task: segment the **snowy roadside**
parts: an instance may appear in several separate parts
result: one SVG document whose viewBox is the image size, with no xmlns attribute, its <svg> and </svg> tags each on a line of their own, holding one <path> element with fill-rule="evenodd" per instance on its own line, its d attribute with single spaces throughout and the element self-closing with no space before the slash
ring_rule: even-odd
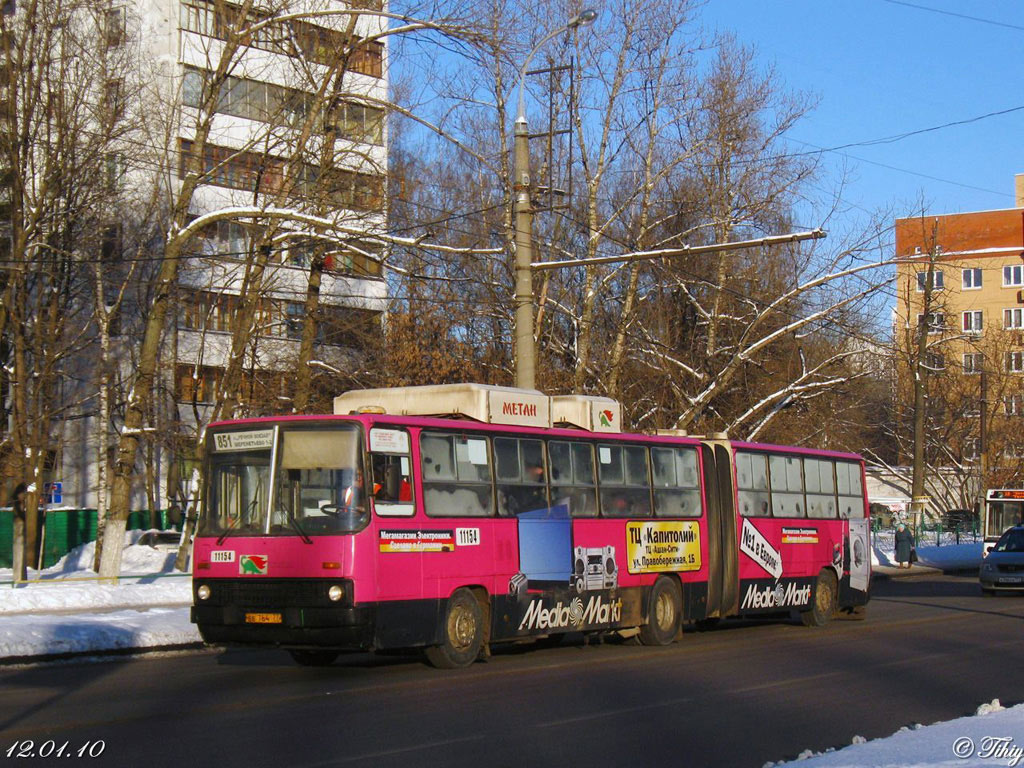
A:
<svg viewBox="0 0 1024 768">
<path fill-rule="evenodd" d="M 191 599 L 191 576 L 173 571 L 174 554 L 137 543 L 143 531 L 126 532 L 120 583 L 116 585 L 100 584 L 91 568 L 95 547 L 94 542 L 78 547 L 46 571 L 29 571 L 29 583 L 12 588 L 13 573 L 9 568 L 0 570 L 0 659 L 25 660 L 31 658 L 119 650 L 180 646 L 201 642 L 198 633 L 188 619 Z"/>
<path fill-rule="evenodd" d="M 784 766 L 796 765 L 806 768 L 962 768 L 978 766 L 1010 766 L 1024 765 L 1024 704 L 1007 709 L 997 700 L 981 705 L 974 715 L 927 726 L 904 727 L 890 737 L 868 741 L 856 736 L 850 746 L 817 754 L 807 751 L 790 762 L 768 762 L 763 768 L 780 768 Z"/>
<path fill-rule="evenodd" d="M 200 643 L 200 636 L 189 621 L 190 575 L 173 573 L 173 554 L 136 544 L 141 532 L 126 533 L 121 582 L 117 585 L 100 585 L 90 568 L 94 544 L 81 546 L 48 570 L 30 573 L 32 583 L 11 589 L 11 570 L 0 571 L 0 662 L 27 662 L 34 658 L 119 650 L 176 647 Z M 968 766 L 1024 766 L 1024 704 L 1005 710 L 996 702 L 980 707 L 975 716 L 924 727 L 904 728 L 891 737 L 869 741 L 856 737 L 850 746 L 821 754 L 803 753 L 793 763 L 768 763 L 765 768 L 796 765 L 808 768 L 878 768 L 897 766 L 948 768 Z M 977 567 L 980 561 L 981 543 L 918 548 L 920 563 L 949 571 Z M 873 564 L 894 565 L 891 533 L 874 536 Z"/>
</svg>

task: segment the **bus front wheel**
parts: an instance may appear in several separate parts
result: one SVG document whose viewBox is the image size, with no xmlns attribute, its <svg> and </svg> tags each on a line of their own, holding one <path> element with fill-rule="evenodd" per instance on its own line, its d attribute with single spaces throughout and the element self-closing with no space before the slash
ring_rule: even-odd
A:
<svg viewBox="0 0 1024 768">
<path fill-rule="evenodd" d="M 650 595 L 647 621 L 640 629 L 640 641 L 645 645 L 668 645 L 674 641 L 679 631 L 681 623 L 681 592 L 678 582 L 671 578 L 661 577 L 655 582 Z"/>
<path fill-rule="evenodd" d="M 837 583 L 834 574 L 828 571 L 822 571 L 816 581 L 812 606 L 809 610 L 800 613 L 802 622 L 805 626 L 822 627 L 835 615 L 837 603 Z"/>
<path fill-rule="evenodd" d="M 437 668 L 450 669 L 464 667 L 473 663 L 480 654 L 483 642 L 483 613 L 479 603 L 471 591 L 461 587 L 453 593 L 447 604 L 442 631 L 442 642 L 438 645 L 427 647 L 424 651 L 428 661 Z"/>
</svg>

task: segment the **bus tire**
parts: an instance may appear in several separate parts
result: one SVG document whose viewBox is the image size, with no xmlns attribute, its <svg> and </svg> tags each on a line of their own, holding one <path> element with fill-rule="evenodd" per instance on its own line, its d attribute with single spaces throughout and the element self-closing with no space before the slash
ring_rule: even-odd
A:
<svg viewBox="0 0 1024 768">
<path fill-rule="evenodd" d="M 330 666 L 337 658 L 340 652 L 329 650 L 310 650 L 290 649 L 289 652 L 295 662 L 303 666 L 319 667 L 324 666 Z"/>
<path fill-rule="evenodd" d="M 831 571 L 825 570 L 819 574 L 815 586 L 812 606 L 809 610 L 801 612 L 801 621 L 805 626 L 814 627 L 821 627 L 828 623 L 835 615 L 837 604 L 837 584 L 835 576 Z"/>
<path fill-rule="evenodd" d="M 430 646 L 425 649 L 425 654 L 430 664 L 440 669 L 452 669 L 464 667 L 473 663 L 480 655 L 484 639 L 483 612 L 479 603 L 474 595 L 469 589 L 461 588 L 454 592 L 447 602 L 442 628 L 442 641 L 439 645 Z"/>
<path fill-rule="evenodd" d="M 642 644 L 664 646 L 672 643 L 680 631 L 682 602 L 679 584 L 674 578 L 660 577 L 653 585 L 649 598 L 647 622 L 640 627 L 639 637 Z"/>
</svg>

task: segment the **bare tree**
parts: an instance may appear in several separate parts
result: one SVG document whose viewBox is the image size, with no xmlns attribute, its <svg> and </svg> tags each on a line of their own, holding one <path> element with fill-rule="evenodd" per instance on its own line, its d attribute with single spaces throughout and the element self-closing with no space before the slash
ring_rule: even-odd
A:
<svg viewBox="0 0 1024 768">
<path fill-rule="evenodd" d="M 118 29 L 107 5 L 89 0 L 59 0 L 55 2 L 18 4 L 16 13 L 0 17 L 0 35 L 5 112 L 0 119 L 0 165 L 10 181 L 5 209 L 5 261 L 0 327 L 3 348 L 5 387 L 10 396 L 3 445 L 3 478 L 25 488 L 26 533 L 23 545 L 28 561 L 36 564 L 42 487 L 59 456 L 58 430 L 63 419 L 82 405 L 75 377 L 81 366 L 77 363 L 90 349 L 90 274 L 103 255 L 104 210 L 113 200 L 110 178 L 117 145 L 134 119 L 125 106 L 136 81 L 116 39 Z"/>
</svg>

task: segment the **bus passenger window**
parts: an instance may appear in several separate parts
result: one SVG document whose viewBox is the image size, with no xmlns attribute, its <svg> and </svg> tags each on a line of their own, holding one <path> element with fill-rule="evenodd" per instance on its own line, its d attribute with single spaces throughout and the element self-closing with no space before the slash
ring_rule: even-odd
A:
<svg viewBox="0 0 1024 768">
<path fill-rule="evenodd" d="M 489 516 L 494 515 L 494 506 L 488 438 L 462 435 L 424 433 L 421 437 L 421 459 L 425 510 L 429 517 L 456 517 Z"/>
<path fill-rule="evenodd" d="M 648 477 L 647 449 L 643 446 L 597 445 L 599 474 L 598 479 L 601 515 L 611 517 L 646 517 L 651 515 L 650 489 Z"/>
<path fill-rule="evenodd" d="M 769 465 L 772 505 L 772 513 L 774 517 L 782 517 L 801 518 L 806 517 L 806 510 L 803 492 L 803 484 L 801 466 L 801 458 L 792 456 L 770 455 Z"/>
<path fill-rule="evenodd" d="M 597 502 L 594 466 L 593 448 L 589 443 L 553 441 L 548 443 L 551 506 L 563 505 L 568 507 L 569 515 L 573 517 L 595 517 L 597 513 Z"/>
<path fill-rule="evenodd" d="M 823 519 L 835 518 L 837 514 L 834 474 L 835 468 L 834 462 L 829 460 L 806 458 L 804 462 L 804 469 L 807 498 L 807 517 Z"/>
<path fill-rule="evenodd" d="M 865 516 L 861 477 L 861 467 L 857 463 L 838 461 L 836 465 L 836 484 L 838 495 L 838 506 L 839 516 L 843 518 L 857 518 Z"/>
<path fill-rule="evenodd" d="M 498 496 L 498 513 L 503 516 L 512 516 L 548 508 L 543 441 L 512 438 L 493 438 Z"/>
<path fill-rule="evenodd" d="M 370 430 L 370 450 L 371 486 L 375 513 L 381 516 L 412 516 L 415 511 L 411 483 L 411 443 L 409 435 L 405 430 L 375 427 Z"/>
<path fill-rule="evenodd" d="M 651 457 L 655 515 L 663 517 L 697 517 L 701 516 L 700 495 L 697 474 L 696 449 L 677 447 L 669 448 L 657 448 L 651 447 Z"/>
<path fill-rule="evenodd" d="M 741 515 L 750 517 L 759 516 L 770 516 L 770 497 L 768 489 L 767 457 L 763 454 L 748 453 L 737 451 L 735 456 L 739 509 Z"/>
</svg>

